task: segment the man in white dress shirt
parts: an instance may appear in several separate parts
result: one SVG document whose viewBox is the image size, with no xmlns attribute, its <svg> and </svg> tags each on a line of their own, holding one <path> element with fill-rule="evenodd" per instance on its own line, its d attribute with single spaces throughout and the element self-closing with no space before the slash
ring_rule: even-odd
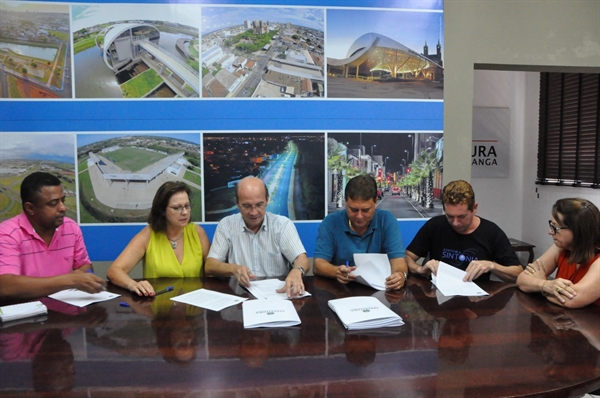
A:
<svg viewBox="0 0 600 398">
<path fill-rule="evenodd" d="M 235 187 L 235 199 L 240 213 L 225 217 L 218 224 L 206 262 L 205 271 L 208 276 L 234 276 L 242 286 L 249 287 L 251 280 L 257 277 L 274 277 L 286 275 L 285 285 L 279 292 L 286 292 L 289 297 L 304 294 L 304 286 L 302 278 L 311 268 L 306 252 L 293 223 L 288 218 L 265 211 L 269 201 L 268 191 L 264 182 L 257 177 L 246 177 Z"/>
</svg>

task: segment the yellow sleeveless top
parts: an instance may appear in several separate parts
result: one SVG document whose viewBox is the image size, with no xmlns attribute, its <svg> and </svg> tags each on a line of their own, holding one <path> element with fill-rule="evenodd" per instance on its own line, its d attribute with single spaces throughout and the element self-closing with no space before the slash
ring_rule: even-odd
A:
<svg viewBox="0 0 600 398">
<path fill-rule="evenodd" d="M 168 277 L 172 278 L 195 277 L 203 276 L 203 255 L 201 243 L 194 223 L 190 223 L 185 226 L 183 238 L 184 242 L 184 251 L 182 263 L 179 264 L 178 260 L 165 233 L 151 231 L 151 237 L 145 255 L 143 263 L 143 270 L 144 278 L 159 278 Z"/>
</svg>

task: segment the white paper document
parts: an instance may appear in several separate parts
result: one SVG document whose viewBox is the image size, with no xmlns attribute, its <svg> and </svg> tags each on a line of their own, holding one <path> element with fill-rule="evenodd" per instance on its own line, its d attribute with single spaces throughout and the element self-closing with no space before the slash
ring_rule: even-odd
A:
<svg viewBox="0 0 600 398">
<path fill-rule="evenodd" d="M 489 294 L 486 292 L 473 282 L 462 282 L 466 272 L 441 261 L 440 260 L 438 268 L 437 275 L 432 275 L 432 281 L 444 296 L 484 296 Z"/>
<path fill-rule="evenodd" d="M 39 316 L 37 315 L 47 314 L 47 307 L 39 301 L 11 305 L 0 307 L 0 322 L 8 322 L 16 320 L 25 318 Z"/>
<path fill-rule="evenodd" d="M 369 253 L 355 253 L 353 257 L 356 268 L 352 273 L 357 276 L 356 277 L 355 281 L 372 287 L 378 290 L 386 290 L 385 283 L 386 278 L 390 276 L 391 272 L 391 266 L 387 254 Z"/>
<path fill-rule="evenodd" d="M 358 296 L 339 299 L 329 300 L 328 304 L 337 315 L 348 330 L 359 330 L 386 327 L 396 327 L 404 324 L 402 318 L 376 298 L 367 296 Z"/>
<path fill-rule="evenodd" d="M 79 307 L 84 307 L 93 303 L 98 302 L 106 301 L 121 296 L 118 294 L 112 293 L 105 291 L 98 293 L 93 294 L 89 293 L 76 289 L 68 289 L 47 296 L 54 299 L 60 301 Z"/>
<path fill-rule="evenodd" d="M 311 296 L 311 294 L 305 291 L 303 295 L 293 297 L 289 298 L 285 292 L 279 293 L 276 291 L 284 286 L 285 282 L 278 279 L 264 279 L 266 280 L 251 281 L 249 288 L 246 288 L 255 298 L 260 299 L 290 299 L 301 298 Z"/>
<path fill-rule="evenodd" d="M 213 291 L 202 288 L 194 291 L 171 298 L 171 300 L 207 309 L 215 311 L 220 311 L 225 308 L 235 305 L 248 299 L 237 296 Z"/>
<path fill-rule="evenodd" d="M 301 323 L 299 316 L 291 301 L 287 300 L 275 299 L 277 300 L 249 300 L 242 303 L 244 328 L 248 329 L 252 328 L 267 327 L 288 327 L 297 325 Z"/>
</svg>

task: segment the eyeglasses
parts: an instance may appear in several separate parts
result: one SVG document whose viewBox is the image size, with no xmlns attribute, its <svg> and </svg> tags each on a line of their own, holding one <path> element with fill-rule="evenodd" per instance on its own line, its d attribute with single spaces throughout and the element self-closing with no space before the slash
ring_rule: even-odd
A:
<svg viewBox="0 0 600 398">
<path fill-rule="evenodd" d="M 191 204 L 187 204 L 183 206 L 167 206 L 174 211 L 179 213 L 183 213 L 184 209 L 187 213 L 188 212 L 191 210 L 192 206 Z"/>
<path fill-rule="evenodd" d="M 558 231 L 565 229 L 570 229 L 567 227 L 556 227 L 552 222 L 552 220 L 548 220 L 548 223 L 550 228 L 552 232 L 552 235 L 554 235 L 558 233 Z"/>
<path fill-rule="evenodd" d="M 263 202 L 254 205 L 246 204 L 242 204 L 241 206 L 243 210 L 249 212 L 255 209 L 259 211 L 260 211 L 267 205 Z"/>
</svg>

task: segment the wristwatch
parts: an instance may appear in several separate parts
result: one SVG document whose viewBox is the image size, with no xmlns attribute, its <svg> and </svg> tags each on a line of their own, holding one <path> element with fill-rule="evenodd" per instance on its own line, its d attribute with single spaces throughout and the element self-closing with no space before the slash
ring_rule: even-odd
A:
<svg viewBox="0 0 600 398">
<path fill-rule="evenodd" d="M 293 266 L 292 269 L 299 269 L 302 274 L 302 276 L 305 276 L 306 272 L 303 267 L 299 266 Z"/>
</svg>

